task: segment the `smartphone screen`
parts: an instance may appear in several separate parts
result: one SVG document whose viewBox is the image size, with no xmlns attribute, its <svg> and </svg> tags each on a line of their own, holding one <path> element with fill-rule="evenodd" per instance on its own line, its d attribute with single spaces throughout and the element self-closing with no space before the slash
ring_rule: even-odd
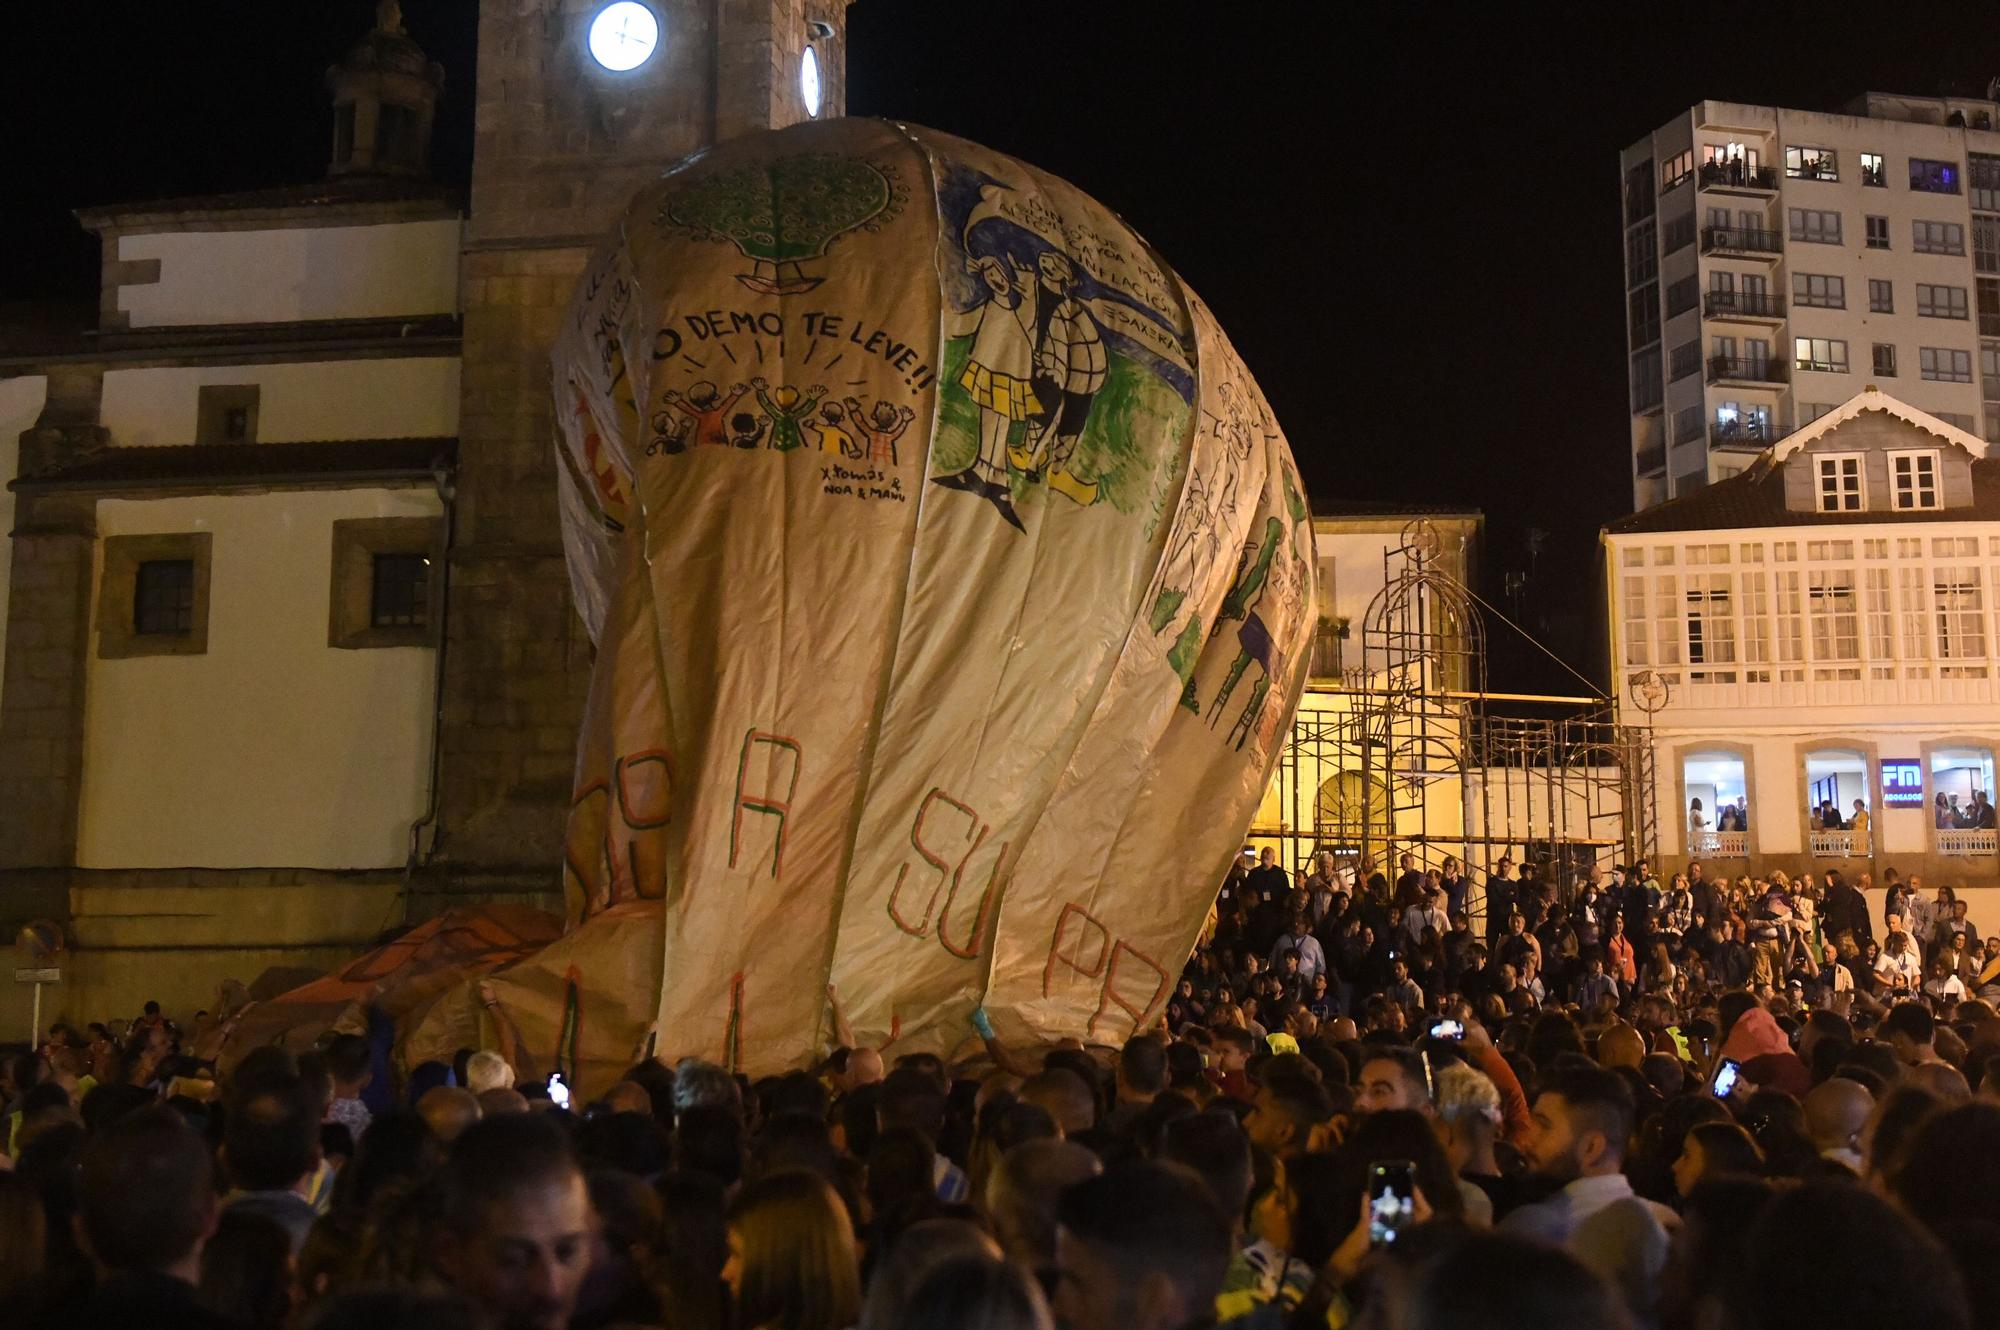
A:
<svg viewBox="0 0 2000 1330">
<path fill-rule="evenodd" d="M 1463 1023 L 1453 1019 L 1441 1019 L 1432 1024 L 1429 1030 L 1430 1037 L 1454 1040 L 1462 1039 L 1464 1032 Z"/>
<path fill-rule="evenodd" d="M 1415 1193 L 1414 1162 L 1407 1160 L 1386 1160 L 1372 1163 L 1369 1170 L 1369 1229 L 1371 1246 L 1392 1245 L 1401 1233 L 1414 1223 L 1414 1197 Z"/>
<path fill-rule="evenodd" d="M 552 1073 L 548 1080 L 547 1089 L 550 1100 L 555 1107 L 564 1109 L 568 1108 L 570 1101 L 570 1092 L 560 1073 Z"/>
<path fill-rule="evenodd" d="M 1712 1093 L 1718 1098 L 1726 1098 L 1734 1088 L 1740 1075 L 1740 1065 L 1734 1059 L 1724 1059 L 1718 1067 L 1712 1081 Z"/>
</svg>

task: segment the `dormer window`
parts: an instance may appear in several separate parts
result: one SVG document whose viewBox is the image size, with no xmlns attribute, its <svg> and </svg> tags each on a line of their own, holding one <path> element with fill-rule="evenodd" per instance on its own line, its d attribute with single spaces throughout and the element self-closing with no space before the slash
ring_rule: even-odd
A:
<svg viewBox="0 0 2000 1330">
<path fill-rule="evenodd" d="M 1863 511 L 1865 507 L 1862 464 L 1862 456 L 1854 454 L 1820 455 L 1816 460 L 1818 511 L 1831 513 Z"/>
<path fill-rule="evenodd" d="M 1938 482 L 1938 455 L 1934 450 L 1893 452 L 1889 454 L 1892 499 L 1893 507 L 1900 511 L 1934 510 L 1941 507 Z"/>
</svg>

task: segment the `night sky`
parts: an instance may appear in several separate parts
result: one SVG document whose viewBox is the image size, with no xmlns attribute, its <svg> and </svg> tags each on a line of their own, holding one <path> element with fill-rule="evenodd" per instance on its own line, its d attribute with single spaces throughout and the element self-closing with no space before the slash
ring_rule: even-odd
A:
<svg viewBox="0 0 2000 1330">
<path fill-rule="evenodd" d="M 1214 309 L 1271 401 L 1314 497 L 1464 504 L 1487 512 L 1486 591 L 1504 600 L 1506 572 L 1529 573 L 1520 615 L 1563 655 L 1589 663 L 1595 530 L 1630 507 L 1616 152 L 1701 97 L 1831 110 L 1860 90 L 1980 93 L 2000 70 L 2000 5 L 1737 6 L 1705 15 L 1677 6 L 1474 6 L 860 0 L 850 11 L 849 112 L 902 118 L 974 139 L 1062 175 L 1105 202 L 1150 240 Z M 312 179 L 323 172 L 331 129 L 322 73 L 372 21 L 373 0 L 64 1 L 5 5 L 0 40 L 10 57 L 0 91 L 10 195 L 0 214 L 0 302 L 94 299 L 96 247 L 67 214 L 79 205 Z M 406 28 L 448 71 L 435 156 L 444 179 L 468 176 L 475 0 L 405 0 Z M 1564 688 L 1547 669 L 1507 681 Z"/>
</svg>

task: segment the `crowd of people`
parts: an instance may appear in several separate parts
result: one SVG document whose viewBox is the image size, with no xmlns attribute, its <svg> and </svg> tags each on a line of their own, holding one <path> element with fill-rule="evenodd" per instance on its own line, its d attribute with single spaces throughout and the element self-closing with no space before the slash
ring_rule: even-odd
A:
<svg viewBox="0 0 2000 1330">
<path fill-rule="evenodd" d="M 979 1015 L 957 1061 L 889 1046 L 838 1047 L 817 1067 L 751 1080 L 699 1060 L 645 1060 L 589 1104 L 525 1083 L 491 1050 L 395 1073 L 378 1038 L 332 1033 L 307 1053 L 256 1048 L 219 1074 L 154 1006 L 133 1021 L 54 1030 L 0 1057 L 0 1326 L 344 1330 L 666 1327 L 670 1330 L 1517 1330 L 1727 1330 L 2000 1324 L 2000 939 L 1980 940 L 1963 903 L 1913 877 L 1712 879 L 1697 865 L 1663 883 L 1642 863 L 1557 881 L 1544 867 L 1499 862 L 1476 887 L 1456 861 L 1387 873 L 1327 856 L 1294 876 L 1270 857 L 1238 865 L 1160 1018 L 1118 1047 L 1005 1048 Z"/>
</svg>

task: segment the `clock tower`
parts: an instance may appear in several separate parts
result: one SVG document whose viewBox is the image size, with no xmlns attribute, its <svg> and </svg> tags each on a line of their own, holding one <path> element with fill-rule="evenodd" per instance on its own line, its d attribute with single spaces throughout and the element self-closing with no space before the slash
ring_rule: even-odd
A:
<svg viewBox="0 0 2000 1330">
<path fill-rule="evenodd" d="M 450 523 L 437 802 L 417 846 L 425 863 L 412 913 L 430 913 L 456 894 L 536 896 L 560 909 L 560 844 L 591 647 L 570 601 L 558 523 L 548 351 L 576 280 L 612 220 L 640 186 L 678 158 L 738 134 L 844 113 L 845 0 L 484 0 L 480 7 L 473 179 L 461 264 L 463 323 L 458 469 Z"/>
</svg>

